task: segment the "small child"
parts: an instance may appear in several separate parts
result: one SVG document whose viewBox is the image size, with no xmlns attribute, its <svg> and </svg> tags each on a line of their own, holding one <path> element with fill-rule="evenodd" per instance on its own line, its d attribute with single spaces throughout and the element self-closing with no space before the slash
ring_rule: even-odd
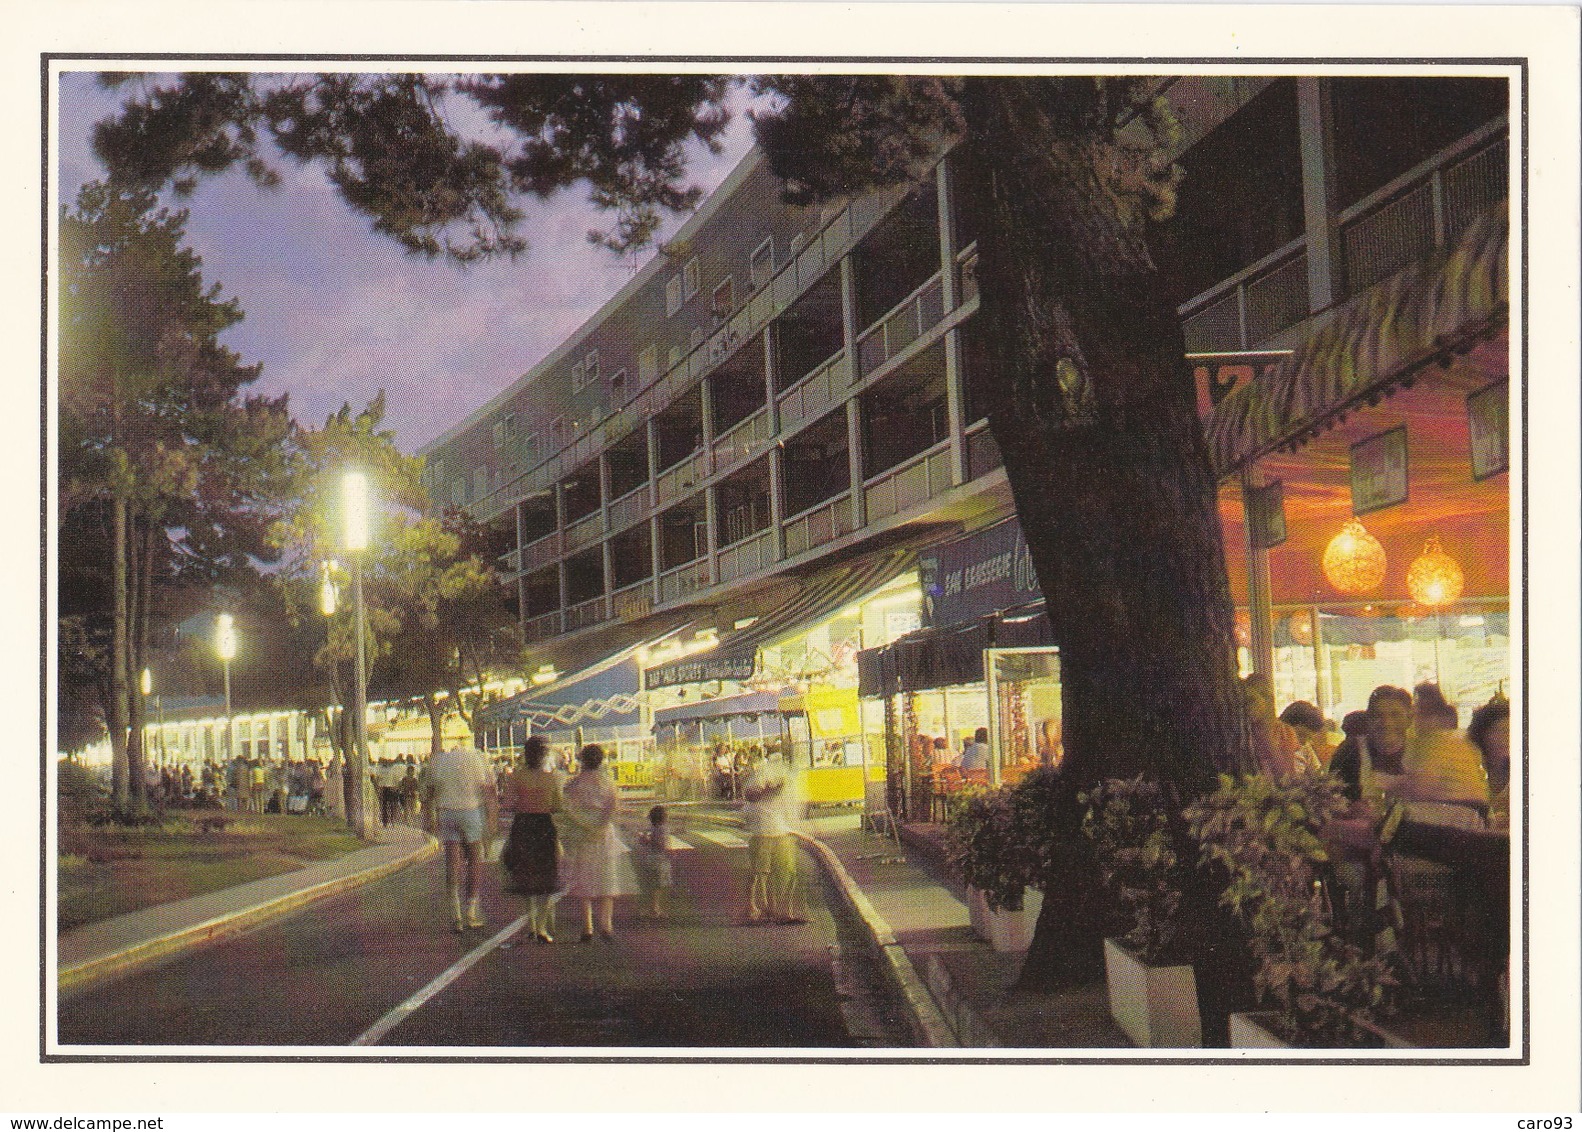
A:
<svg viewBox="0 0 1582 1132">
<path fill-rule="evenodd" d="M 641 885 L 648 898 L 646 918 L 664 919 L 663 893 L 673 886 L 673 871 L 671 857 L 672 847 L 667 825 L 667 813 L 664 805 L 654 805 L 648 813 L 650 828 L 639 836 L 635 857 Z"/>
</svg>

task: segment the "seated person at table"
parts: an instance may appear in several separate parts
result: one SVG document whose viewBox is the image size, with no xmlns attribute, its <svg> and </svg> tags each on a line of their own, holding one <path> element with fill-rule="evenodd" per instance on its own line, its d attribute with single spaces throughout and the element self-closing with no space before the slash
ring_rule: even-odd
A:
<svg viewBox="0 0 1582 1132">
<path fill-rule="evenodd" d="M 1327 724 L 1318 708 L 1307 701 L 1294 701 L 1280 713 L 1279 720 L 1293 730 L 1302 748 L 1298 755 L 1299 760 L 1311 771 L 1326 771 L 1336 746 L 1329 736 Z"/>
<path fill-rule="evenodd" d="M 1409 803 L 1409 812 L 1414 820 L 1471 828 L 1484 826 L 1482 814 L 1488 803 L 1488 784 L 1479 749 L 1457 729 L 1458 719 L 1455 708 L 1445 701 L 1437 685 L 1424 683 L 1417 688 L 1415 733 L 1409 738 L 1403 758 L 1404 779 L 1399 792 Z"/>
<path fill-rule="evenodd" d="M 1267 677 L 1253 672 L 1242 679 L 1246 713 L 1252 731 L 1259 772 L 1278 781 L 1287 779 L 1308 768 L 1301 758 L 1301 743 L 1295 731 L 1275 716 L 1273 688 Z"/>
<path fill-rule="evenodd" d="M 1347 797 L 1356 799 L 1366 792 L 1380 791 L 1393 792 L 1404 782 L 1403 760 L 1411 723 L 1412 697 L 1406 689 L 1382 684 L 1371 692 L 1367 712 L 1348 714 L 1341 727 L 1347 738 L 1335 749 L 1329 771 L 1343 782 Z"/>
<path fill-rule="evenodd" d="M 975 730 L 973 740 L 964 747 L 960 768 L 964 776 L 987 775 L 989 767 L 988 729 L 984 727 L 980 727 Z"/>
<path fill-rule="evenodd" d="M 957 760 L 950 754 L 948 740 L 940 735 L 932 740 L 931 756 L 933 768 L 937 771 L 948 767 L 955 768 Z"/>
<path fill-rule="evenodd" d="M 1467 729 L 1467 737 L 1480 751 L 1488 780 L 1489 798 L 1488 824 L 1490 829 L 1508 831 L 1510 814 L 1510 704 L 1504 698 L 1496 697 L 1475 711 Z"/>
</svg>

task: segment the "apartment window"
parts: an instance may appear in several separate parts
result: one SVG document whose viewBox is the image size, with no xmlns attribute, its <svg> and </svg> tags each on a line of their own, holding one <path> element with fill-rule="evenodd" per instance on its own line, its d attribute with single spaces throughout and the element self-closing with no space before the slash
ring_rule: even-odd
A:
<svg viewBox="0 0 1582 1132">
<path fill-rule="evenodd" d="M 536 465 L 538 461 L 538 455 L 539 437 L 533 433 L 527 433 L 521 437 L 517 447 L 518 458 L 523 467 L 530 468 Z"/>
<path fill-rule="evenodd" d="M 688 260 L 683 270 L 683 293 L 684 300 L 689 300 L 696 295 L 700 287 L 701 272 L 699 262 L 696 258 Z"/>
<path fill-rule="evenodd" d="M 591 384 L 598 382 L 600 375 L 600 359 L 598 350 L 590 350 L 585 358 L 584 363 L 585 384 Z"/>
<path fill-rule="evenodd" d="M 513 413 L 498 420 L 493 424 L 493 447 L 498 450 L 505 447 L 515 436 L 515 418 Z"/>
<path fill-rule="evenodd" d="M 695 349 L 701 345 L 705 340 L 707 336 L 707 329 L 703 327 L 694 327 L 690 334 L 690 348 Z"/>
<path fill-rule="evenodd" d="M 680 364 L 684 357 L 685 350 L 679 345 L 673 345 L 669 348 L 667 360 L 667 369 L 673 369 Z"/>
<path fill-rule="evenodd" d="M 549 429 L 551 440 L 557 450 L 565 446 L 568 439 L 567 423 L 564 417 L 556 417 L 551 421 Z"/>
<path fill-rule="evenodd" d="M 733 280 L 728 276 L 712 290 L 710 301 L 710 315 L 717 323 L 728 319 L 734 307 L 734 297 Z"/>
<path fill-rule="evenodd" d="M 489 493 L 489 471 L 485 468 L 474 469 L 473 478 L 473 499 L 480 499 Z"/>
<path fill-rule="evenodd" d="M 617 398 L 624 396 L 627 382 L 627 370 L 623 368 L 612 373 L 608 380 L 608 386 L 613 396 Z"/>
<path fill-rule="evenodd" d="M 773 237 L 767 239 L 751 253 L 749 267 L 750 286 L 755 290 L 768 283 L 774 272 L 774 252 Z"/>
<path fill-rule="evenodd" d="M 667 282 L 665 291 L 666 301 L 666 313 L 667 317 L 675 315 L 681 308 L 684 302 L 683 289 L 683 280 L 679 274 L 670 278 Z"/>
<path fill-rule="evenodd" d="M 654 344 L 650 344 L 641 351 L 638 356 L 639 382 L 645 386 L 658 377 L 658 347 Z"/>
<path fill-rule="evenodd" d="M 588 382 L 584 363 L 578 362 L 572 366 L 571 375 L 573 392 L 579 392 L 585 388 Z"/>
<path fill-rule="evenodd" d="M 467 487 L 467 480 L 463 477 L 459 477 L 451 483 L 451 502 L 453 506 L 462 507 L 468 502 Z"/>
</svg>

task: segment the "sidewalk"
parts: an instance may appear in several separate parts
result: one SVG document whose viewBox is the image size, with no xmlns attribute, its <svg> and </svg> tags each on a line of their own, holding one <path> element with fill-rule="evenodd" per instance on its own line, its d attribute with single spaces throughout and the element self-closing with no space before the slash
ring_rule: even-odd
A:
<svg viewBox="0 0 1582 1132">
<path fill-rule="evenodd" d="M 810 818 L 810 845 L 870 928 L 896 987 L 914 1015 L 914 1029 L 923 1045 L 978 1048 L 1071 1049 L 1131 1048 L 1131 1043 L 1109 1017 L 1107 993 L 1104 983 L 1048 994 L 1011 990 L 1024 956 L 995 952 L 971 932 L 967 906 L 925 844 L 899 847 L 894 839 L 861 830 L 857 813 Z"/>
<path fill-rule="evenodd" d="M 398 824 L 377 830 L 378 844 L 333 859 L 238 886 L 132 912 L 60 934 L 57 945 L 58 989 L 63 993 L 108 975 L 123 973 L 160 957 L 239 932 L 318 900 L 380 878 L 434 854 L 438 845 L 420 829 Z"/>
</svg>

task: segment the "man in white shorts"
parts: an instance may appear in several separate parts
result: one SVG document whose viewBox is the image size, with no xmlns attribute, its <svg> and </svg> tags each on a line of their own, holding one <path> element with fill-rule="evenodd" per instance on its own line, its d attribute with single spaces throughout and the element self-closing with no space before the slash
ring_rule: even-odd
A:
<svg viewBox="0 0 1582 1132">
<path fill-rule="evenodd" d="M 458 748 L 432 755 L 424 771 L 426 810 L 432 817 L 432 830 L 444 845 L 447 886 L 456 932 L 486 926 L 479 907 L 479 879 L 483 844 L 497 821 L 495 780 L 481 751 Z M 464 918 L 461 889 L 465 885 L 466 913 Z M 464 883 L 458 884 L 458 873 Z"/>
</svg>

